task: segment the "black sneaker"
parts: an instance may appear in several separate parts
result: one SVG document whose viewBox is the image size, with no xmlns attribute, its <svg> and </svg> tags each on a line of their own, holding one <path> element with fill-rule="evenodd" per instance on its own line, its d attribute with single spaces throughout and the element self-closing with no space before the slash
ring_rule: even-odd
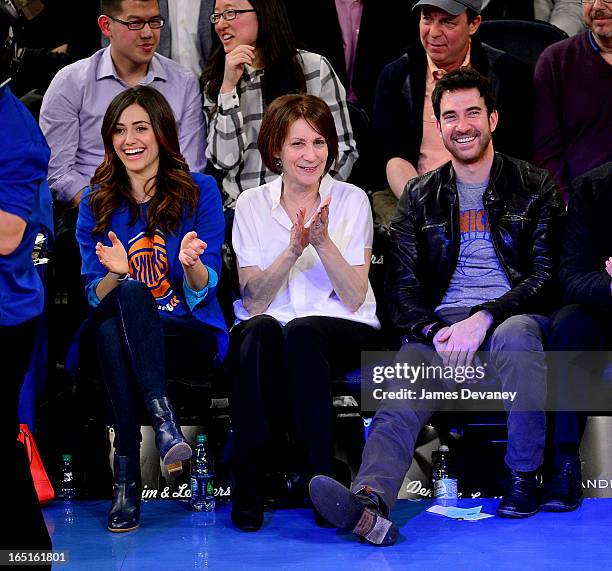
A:
<svg viewBox="0 0 612 571">
<path fill-rule="evenodd" d="M 346 530 L 350 530 L 356 535 L 374 546 L 389 546 L 395 543 L 399 535 L 399 529 L 388 517 L 388 509 L 379 496 L 365 488 L 354 494 L 347 488 L 335 480 L 326 476 L 316 476 L 311 481 L 309 486 L 310 496 L 314 507 L 323 518 L 335 527 Z"/>
<path fill-rule="evenodd" d="M 535 473 L 520 472 L 513 470 L 508 470 L 508 477 L 503 481 L 505 492 L 500 502 L 496 512 L 498 516 L 509 518 L 525 518 L 535 515 L 539 510 L 539 500 L 540 488 Z"/>
<path fill-rule="evenodd" d="M 544 485 L 540 506 L 541 510 L 556 512 L 566 512 L 575 510 L 580 506 L 582 499 L 582 480 L 580 462 L 568 462 L 560 466 L 556 467 L 551 481 Z"/>
</svg>

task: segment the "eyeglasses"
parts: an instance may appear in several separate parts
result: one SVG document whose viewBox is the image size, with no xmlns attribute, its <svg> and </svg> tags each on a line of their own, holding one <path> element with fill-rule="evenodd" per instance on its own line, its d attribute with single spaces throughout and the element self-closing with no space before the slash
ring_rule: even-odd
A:
<svg viewBox="0 0 612 571">
<path fill-rule="evenodd" d="M 138 31 L 143 29 L 147 23 L 151 29 L 159 29 L 163 27 L 165 23 L 164 18 L 159 16 L 148 20 L 138 20 L 124 21 L 120 19 L 112 17 L 107 15 L 108 18 L 125 26 L 132 31 Z"/>
<path fill-rule="evenodd" d="M 594 4 L 596 0 L 582 0 L 582 3 L 585 4 Z M 602 2 L 604 2 L 607 4 L 611 4 L 612 2 L 612 0 L 602 0 Z"/>
<path fill-rule="evenodd" d="M 257 11 L 253 9 L 239 9 L 237 10 L 233 9 L 229 9 L 219 13 L 212 13 L 209 18 L 210 22 L 213 24 L 217 24 L 222 17 L 226 21 L 230 21 L 235 19 L 238 14 L 252 12 Z"/>
</svg>

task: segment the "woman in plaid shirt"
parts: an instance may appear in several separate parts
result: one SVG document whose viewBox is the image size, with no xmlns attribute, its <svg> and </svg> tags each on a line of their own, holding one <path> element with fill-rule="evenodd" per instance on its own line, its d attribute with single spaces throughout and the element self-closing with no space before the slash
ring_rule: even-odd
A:
<svg viewBox="0 0 612 571">
<path fill-rule="evenodd" d="M 345 90 L 328 61 L 320 55 L 297 49 L 283 3 L 279 0 L 217 0 L 210 18 L 220 42 L 213 51 L 201 79 L 204 96 L 204 108 L 208 123 L 207 157 L 222 174 L 226 208 L 233 208 L 237 197 L 242 191 L 271 181 L 278 176 L 263 165 L 257 145 L 257 139 L 264 111 L 276 97 L 290 93 L 306 93 L 318 96 L 328 104 L 332 112 L 339 141 L 339 157 L 336 165 L 330 173 L 337 180 L 346 180 L 358 156 L 349 118 Z"/>
</svg>

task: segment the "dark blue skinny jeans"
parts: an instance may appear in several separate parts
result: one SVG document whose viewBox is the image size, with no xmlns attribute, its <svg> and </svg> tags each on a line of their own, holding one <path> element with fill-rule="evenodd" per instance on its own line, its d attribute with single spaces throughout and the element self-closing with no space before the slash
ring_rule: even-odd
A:
<svg viewBox="0 0 612 571">
<path fill-rule="evenodd" d="M 169 336 L 182 335 L 185 341 L 181 355 L 171 354 L 168 365 L 171 370 L 172 361 L 197 360 L 203 369 L 210 368 L 217 354 L 217 340 L 213 330 L 190 315 L 178 317 L 168 316 L 161 317 L 154 299 L 146 285 L 133 279 L 122 283 L 105 297 L 92 312 L 91 326 L 97 352 L 101 375 L 109 407 L 110 416 L 116 432 L 114 445 L 117 455 L 127 455 L 137 452 L 140 444 L 140 417 L 141 403 L 167 396 L 166 349 L 165 342 Z"/>
</svg>

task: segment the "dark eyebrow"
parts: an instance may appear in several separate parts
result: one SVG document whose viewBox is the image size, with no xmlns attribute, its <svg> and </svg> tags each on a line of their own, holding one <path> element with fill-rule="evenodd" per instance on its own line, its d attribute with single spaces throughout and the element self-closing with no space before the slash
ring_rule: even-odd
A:
<svg viewBox="0 0 612 571">
<path fill-rule="evenodd" d="M 466 112 L 477 110 L 475 111 L 481 111 L 484 109 L 480 106 L 471 106 L 466 109 Z M 441 114 L 442 117 L 445 117 L 451 114 L 457 114 L 457 110 L 449 110 L 442 113 Z"/>
<path fill-rule="evenodd" d="M 126 18 L 126 20 L 134 20 L 143 21 L 146 19 L 141 16 L 133 15 L 127 15 Z M 161 13 L 160 13 L 156 15 L 155 15 L 148 19 L 154 19 L 161 18 Z"/>
<path fill-rule="evenodd" d="M 142 120 L 140 120 L 132 123 L 132 125 L 136 125 L 141 124 L 150 125 L 150 123 L 146 121 Z M 126 126 L 122 123 L 117 121 L 116 126 L 116 127 L 121 126 Z"/>
</svg>

